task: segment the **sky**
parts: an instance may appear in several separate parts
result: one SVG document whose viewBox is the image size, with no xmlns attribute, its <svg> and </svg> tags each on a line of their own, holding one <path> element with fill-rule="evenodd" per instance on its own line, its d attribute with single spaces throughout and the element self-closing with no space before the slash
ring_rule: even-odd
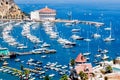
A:
<svg viewBox="0 0 120 80">
<path fill-rule="evenodd" d="M 19 4 L 32 3 L 30 4 L 34 3 L 32 4 L 37 3 L 100 3 L 98 4 L 103 3 L 111 3 L 116 4 L 120 3 L 120 0 L 14 0 L 14 1 Z"/>
</svg>

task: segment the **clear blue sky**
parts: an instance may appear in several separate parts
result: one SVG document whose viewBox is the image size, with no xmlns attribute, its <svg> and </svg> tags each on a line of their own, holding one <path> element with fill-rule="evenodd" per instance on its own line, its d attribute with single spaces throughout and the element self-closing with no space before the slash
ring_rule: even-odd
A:
<svg viewBox="0 0 120 80">
<path fill-rule="evenodd" d="M 14 0 L 16 3 L 120 3 L 120 0 Z M 101 5 L 102 5 L 103 4 L 101 4 Z"/>
</svg>

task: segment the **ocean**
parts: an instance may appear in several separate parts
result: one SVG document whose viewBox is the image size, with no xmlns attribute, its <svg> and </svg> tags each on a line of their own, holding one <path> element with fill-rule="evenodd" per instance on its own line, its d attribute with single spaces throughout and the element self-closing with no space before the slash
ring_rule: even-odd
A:
<svg viewBox="0 0 120 80">
<path fill-rule="evenodd" d="M 97 65 L 93 62 L 95 59 L 95 55 L 98 54 L 98 47 L 104 50 L 105 49 L 107 49 L 109 52 L 107 54 L 109 57 L 108 61 L 109 60 L 115 59 L 116 57 L 120 56 L 120 30 L 120 6 L 118 5 L 113 5 L 109 4 L 105 5 L 97 5 L 79 4 L 18 4 L 22 11 L 26 12 L 24 13 L 30 14 L 31 11 L 38 10 L 45 7 L 46 5 L 50 8 L 54 9 L 57 11 L 57 15 L 56 18 L 64 19 L 68 19 L 68 15 L 67 14 L 68 12 L 72 12 L 72 19 L 91 21 L 101 22 L 105 23 L 105 25 L 99 28 L 99 33 L 101 36 L 101 38 L 96 39 L 92 38 L 93 33 L 97 33 L 97 29 L 94 25 L 79 24 L 71 26 L 65 26 L 64 23 L 56 23 L 54 24 L 55 28 L 55 32 L 56 30 L 58 32 L 60 37 L 76 42 L 77 44 L 75 47 L 68 49 L 63 48 L 57 41 L 56 39 L 50 39 L 49 35 L 44 31 L 44 29 L 40 23 L 36 23 L 36 24 L 31 26 L 30 33 L 33 35 L 37 36 L 39 39 L 48 43 L 51 44 L 51 49 L 56 49 L 57 51 L 57 53 L 53 54 L 48 54 L 46 58 L 41 58 L 42 54 L 35 54 L 19 56 L 16 58 L 20 58 L 23 62 L 24 61 L 23 63 L 15 62 L 14 59 L 7 59 L 8 63 L 9 61 L 9 66 L 12 67 L 19 69 L 20 69 L 20 65 L 23 64 L 25 68 L 26 67 L 33 68 L 33 66 L 29 66 L 26 64 L 28 60 L 28 59 L 32 58 L 36 60 L 39 60 L 43 62 L 43 65 L 47 64 L 49 62 L 58 62 L 58 64 L 63 65 L 68 65 L 71 59 L 75 59 L 79 53 L 83 53 L 89 51 L 91 54 L 88 56 L 87 57 L 91 59 L 87 62 L 90 63 L 92 63 L 92 66 L 96 66 Z M 28 48 L 26 49 L 20 50 L 16 49 L 16 47 L 9 46 L 3 39 L 4 38 L 0 38 L 0 42 L 2 47 L 7 47 L 10 51 L 21 52 L 27 52 L 33 50 L 35 45 L 36 45 L 26 38 L 21 35 L 23 24 L 19 25 L 16 26 L 18 27 L 14 27 L 11 32 L 11 36 L 12 36 L 20 43 L 22 43 L 28 46 Z M 109 27 L 110 27 L 110 22 L 112 22 L 112 27 L 111 34 L 112 32 L 112 37 L 116 40 L 108 43 L 103 41 L 103 39 L 109 36 L 109 31 L 105 31 L 104 28 Z M 0 72 L 0 79 L 7 80 L 19 80 L 18 77 L 14 77 L 13 75 L 7 74 Z M 89 38 L 92 40 L 89 42 L 89 46 L 88 47 L 88 42 L 75 40 L 69 38 L 74 34 L 81 36 L 85 38 Z M 55 77 L 52 78 L 52 80 L 60 80 L 58 79 L 62 76 L 57 72 L 53 70 L 48 70 L 50 71 L 46 71 L 45 75 L 54 74 L 55 74 Z M 75 33 L 71 32 L 72 28 L 73 30 L 75 28 L 80 29 L 80 32 Z M 32 26 L 36 26 L 35 30 L 34 28 L 33 30 Z M 0 29 L 2 33 L 3 27 L 0 28 Z M 43 80 L 37 78 L 34 80 Z M 3 62 L 0 62 L 0 66 L 1 66 Z"/>
</svg>

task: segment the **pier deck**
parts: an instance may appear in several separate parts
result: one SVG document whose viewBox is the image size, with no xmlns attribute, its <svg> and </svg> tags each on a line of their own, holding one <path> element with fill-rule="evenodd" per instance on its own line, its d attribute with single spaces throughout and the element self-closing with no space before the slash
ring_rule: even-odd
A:
<svg viewBox="0 0 120 80">
<path fill-rule="evenodd" d="M 90 21 L 78 20 L 69 20 L 61 19 L 57 19 L 55 20 L 49 20 L 47 21 L 53 22 L 57 22 L 70 23 L 80 23 L 85 24 L 99 26 L 97 27 L 102 26 L 105 24 L 101 22 Z M 31 21 L 40 22 L 44 22 L 46 20 L 42 21 L 44 20 L 34 20 L 26 19 L 28 20 L 15 19 L 0 19 L 0 21 L 17 21 L 15 22 L 20 21 Z"/>
</svg>

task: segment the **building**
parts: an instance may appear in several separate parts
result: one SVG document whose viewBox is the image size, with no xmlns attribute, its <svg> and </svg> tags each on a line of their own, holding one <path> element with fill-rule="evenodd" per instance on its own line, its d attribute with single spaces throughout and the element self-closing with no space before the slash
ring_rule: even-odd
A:
<svg viewBox="0 0 120 80">
<path fill-rule="evenodd" d="M 39 20 L 37 21 L 42 20 L 55 20 L 56 12 L 56 10 L 51 9 L 46 6 L 45 8 L 31 12 L 30 17 L 31 15 L 31 20 Z"/>
<path fill-rule="evenodd" d="M 86 61 L 85 57 L 81 54 L 79 54 L 75 60 L 76 64 L 75 69 L 78 75 L 80 72 L 81 71 L 82 71 L 88 75 L 88 77 L 92 76 L 92 72 L 93 72 L 91 63 L 86 63 Z"/>
<path fill-rule="evenodd" d="M 118 73 L 109 73 L 111 74 L 106 74 L 104 78 L 104 80 L 120 80 L 120 74 Z"/>
<path fill-rule="evenodd" d="M 83 63 L 87 62 L 86 61 L 85 57 L 81 54 L 79 54 L 75 60 L 75 62 L 79 64 Z"/>
</svg>

